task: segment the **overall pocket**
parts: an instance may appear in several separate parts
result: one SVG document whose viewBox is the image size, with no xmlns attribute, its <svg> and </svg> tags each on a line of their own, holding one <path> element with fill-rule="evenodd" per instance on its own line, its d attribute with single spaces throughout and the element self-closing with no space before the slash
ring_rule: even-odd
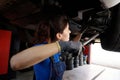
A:
<svg viewBox="0 0 120 80">
<path fill-rule="evenodd" d="M 66 67 L 65 62 L 60 61 L 56 63 L 52 63 L 52 75 L 51 80 L 62 80 L 63 75 L 65 70 L 66 70 Z"/>
</svg>

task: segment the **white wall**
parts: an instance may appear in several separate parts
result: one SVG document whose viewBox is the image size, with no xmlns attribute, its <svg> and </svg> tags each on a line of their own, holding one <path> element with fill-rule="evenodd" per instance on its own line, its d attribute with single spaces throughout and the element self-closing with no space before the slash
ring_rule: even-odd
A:
<svg viewBox="0 0 120 80">
<path fill-rule="evenodd" d="M 105 66 L 107 66 L 115 68 L 119 68 L 120 70 L 120 52 L 117 52 L 107 51 L 101 48 L 101 44 L 99 43 L 94 43 L 96 44 L 92 44 L 91 47 L 91 51 L 90 52 L 91 54 L 90 59 L 92 60 L 90 60 L 92 64 L 97 64 Z"/>
</svg>

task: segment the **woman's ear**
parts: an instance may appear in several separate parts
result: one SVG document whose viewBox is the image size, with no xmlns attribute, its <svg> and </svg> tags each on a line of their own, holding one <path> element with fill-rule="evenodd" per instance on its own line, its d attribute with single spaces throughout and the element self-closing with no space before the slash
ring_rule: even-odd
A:
<svg viewBox="0 0 120 80">
<path fill-rule="evenodd" d="M 62 34 L 61 33 L 57 33 L 56 36 L 58 40 L 61 40 L 62 36 Z"/>
</svg>

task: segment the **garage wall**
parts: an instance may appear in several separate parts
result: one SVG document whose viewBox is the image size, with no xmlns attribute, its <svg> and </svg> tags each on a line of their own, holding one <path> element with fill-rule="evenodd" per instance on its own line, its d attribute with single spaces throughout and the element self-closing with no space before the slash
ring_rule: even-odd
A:
<svg viewBox="0 0 120 80">
<path fill-rule="evenodd" d="M 11 31 L 4 30 L 0 30 L 0 76 L 2 74 L 6 74 L 8 71 L 8 63 L 10 50 L 11 36 Z"/>
<path fill-rule="evenodd" d="M 90 54 L 91 54 L 90 58 L 91 56 L 90 61 L 90 63 L 95 64 L 101 65 L 109 67 L 116 68 L 120 69 L 120 52 L 117 52 L 107 51 L 101 48 L 101 44 L 99 43 L 94 43 L 96 44 L 92 44 L 91 47 Z"/>
</svg>

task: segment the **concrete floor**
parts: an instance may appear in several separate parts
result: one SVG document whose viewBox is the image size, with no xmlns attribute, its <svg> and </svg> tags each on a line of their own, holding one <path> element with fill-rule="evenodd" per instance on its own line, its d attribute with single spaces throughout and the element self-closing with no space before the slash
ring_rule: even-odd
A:
<svg viewBox="0 0 120 80">
<path fill-rule="evenodd" d="M 33 80 L 33 71 L 31 70 L 32 71 L 22 72 L 17 71 L 16 74 L 16 76 L 17 74 L 16 79 L 10 79 L 13 80 Z"/>
<path fill-rule="evenodd" d="M 110 68 L 97 65 L 94 65 L 93 64 L 89 65 L 79 66 L 79 67 L 74 69 L 70 71 L 66 71 L 64 75 L 63 80 L 120 80 L 120 70 L 118 69 Z"/>
<path fill-rule="evenodd" d="M 86 65 L 80 66 L 76 68 L 75 68 L 72 70 L 65 71 L 63 78 L 63 80 L 120 80 L 120 70 L 118 69 L 110 68 L 97 65 L 89 64 L 91 65 Z M 29 72 L 20 73 L 22 72 L 17 72 L 17 76 L 16 79 L 11 79 L 14 80 L 33 80 L 33 71 L 27 71 Z"/>
</svg>

